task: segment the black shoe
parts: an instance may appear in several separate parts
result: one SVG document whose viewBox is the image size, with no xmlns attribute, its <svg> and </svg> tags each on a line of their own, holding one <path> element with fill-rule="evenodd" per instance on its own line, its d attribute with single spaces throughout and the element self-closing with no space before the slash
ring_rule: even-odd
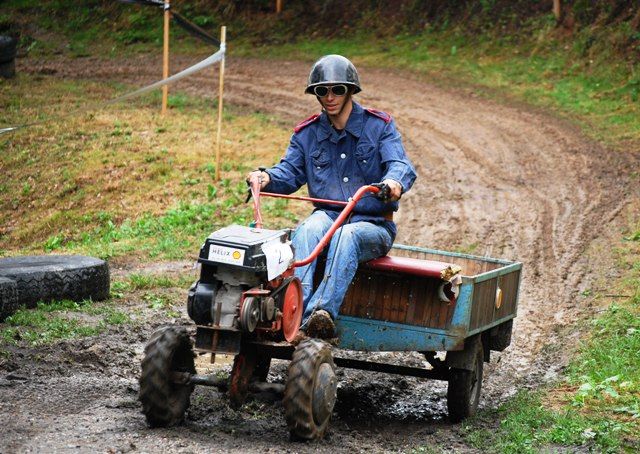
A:
<svg viewBox="0 0 640 454">
<path fill-rule="evenodd" d="M 335 335 L 335 325 L 329 313 L 324 310 L 318 310 L 311 315 L 307 323 L 306 330 L 306 334 L 310 337 L 322 339 L 332 339 Z"/>
</svg>

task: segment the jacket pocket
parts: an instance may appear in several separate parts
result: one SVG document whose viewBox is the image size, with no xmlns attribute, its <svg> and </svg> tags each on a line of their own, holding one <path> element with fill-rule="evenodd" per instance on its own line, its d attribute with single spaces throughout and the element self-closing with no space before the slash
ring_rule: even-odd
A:
<svg viewBox="0 0 640 454">
<path fill-rule="evenodd" d="M 382 172 L 381 165 L 376 146 L 372 144 L 361 144 L 356 147 L 355 154 L 355 158 L 364 178 L 366 184 L 375 182 L 380 179 Z"/>
<path fill-rule="evenodd" d="M 330 163 L 330 158 L 328 153 L 321 149 L 317 149 L 311 153 L 312 163 L 315 169 L 322 169 L 327 167 Z"/>
</svg>

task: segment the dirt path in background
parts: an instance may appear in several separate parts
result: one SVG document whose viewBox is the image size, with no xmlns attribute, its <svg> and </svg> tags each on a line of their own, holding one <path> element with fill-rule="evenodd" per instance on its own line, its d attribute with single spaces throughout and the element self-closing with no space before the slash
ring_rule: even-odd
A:
<svg viewBox="0 0 640 454">
<path fill-rule="evenodd" d="M 511 348 L 494 355 L 485 372 L 482 407 L 491 408 L 521 387 L 534 387 L 556 375 L 563 362 L 563 345 L 571 341 L 564 327 L 594 310 L 580 293 L 616 276 L 607 267 L 610 256 L 606 241 L 619 235 L 614 221 L 638 188 L 628 179 L 637 158 L 609 152 L 582 137 L 574 129 L 545 114 L 521 107 L 507 106 L 460 91 L 435 87 L 411 74 L 380 69 L 361 69 L 364 91 L 358 98 L 362 104 L 391 112 L 402 132 L 409 156 L 417 167 L 419 179 L 404 200 L 398 217 L 399 231 L 397 242 L 441 249 L 472 249 L 475 254 L 521 260 L 524 264 L 520 305 Z M 197 389 L 185 425 L 167 430 L 147 430 L 136 400 L 138 367 L 143 346 L 153 329 L 164 320 L 153 320 L 153 326 L 115 331 L 97 340 L 65 342 L 43 353 L 23 351 L 24 357 L 4 366 L 27 380 L 8 380 L 11 386 L 0 388 L 1 421 L 4 431 L 0 448 L 26 450 L 78 448 L 87 450 L 200 451 L 396 451 L 427 444 L 448 451 L 469 450 L 458 433 L 460 427 L 446 422 L 445 388 L 442 384 L 345 370 L 330 435 L 318 446 L 288 443 L 281 407 L 267 396 L 256 399 L 236 413 L 213 390 Z M 309 63 L 229 58 L 224 94 L 229 103 L 277 116 L 291 125 L 317 111 L 315 99 L 302 95 Z M 159 70 L 155 60 L 140 57 L 127 60 L 127 68 L 121 62 L 86 59 L 21 62 L 19 71 L 54 73 L 56 77 L 113 80 L 142 85 L 154 80 Z M 215 95 L 215 69 L 181 83 L 179 89 L 206 96 Z M 270 378 L 282 382 L 287 364 L 276 364 Z M 173 67 L 185 67 L 194 59 L 177 58 Z M 419 364 L 422 358 L 410 354 L 407 361 Z M 185 314 L 178 322 L 190 324 Z M 58 364 L 60 358 L 70 359 L 68 363 Z"/>
</svg>

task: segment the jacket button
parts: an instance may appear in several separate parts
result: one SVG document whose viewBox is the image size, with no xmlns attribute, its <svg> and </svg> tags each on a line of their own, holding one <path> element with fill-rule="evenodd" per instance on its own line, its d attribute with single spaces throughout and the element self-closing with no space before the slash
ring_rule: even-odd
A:
<svg viewBox="0 0 640 454">
<path fill-rule="evenodd" d="M 339 156 L 343 159 L 347 158 L 346 157 L 346 155 L 347 154 L 343 153 Z"/>
<path fill-rule="evenodd" d="M 348 177 L 344 177 L 343 179 L 343 183 L 344 181 L 345 183 L 349 181 L 349 178 Z"/>
</svg>

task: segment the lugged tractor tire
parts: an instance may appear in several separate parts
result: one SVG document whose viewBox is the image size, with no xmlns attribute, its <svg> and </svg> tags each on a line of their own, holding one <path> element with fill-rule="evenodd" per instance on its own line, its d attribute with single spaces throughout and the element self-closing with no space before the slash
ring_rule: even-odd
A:
<svg viewBox="0 0 640 454">
<path fill-rule="evenodd" d="M 0 322 L 4 321 L 5 319 L 16 311 L 18 307 L 17 285 L 15 281 L 7 278 L 0 277 Z"/>
<path fill-rule="evenodd" d="M 283 403 L 287 424 L 293 440 L 315 440 L 323 437 L 328 428 L 336 398 L 337 390 L 337 380 L 335 374 L 335 366 L 333 361 L 329 344 L 317 339 L 306 339 L 296 347 L 288 370 L 288 376 L 285 388 Z"/>
<path fill-rule="evenodd" d="M 447 400 L 447 404 L 450 422 L 457 423 L 475 414 L 478 406 L 482 388 L 483 366 L 484 360 L 482 342 L 476 342 L 475 347 L 473 366 L 474 370 L 451 368 L 448 383 Z"/>
<path fill-rule="evenodd" d="M 47 302 L 52 300 L 69 299 L 75 301 L 80 301 L 86 299 L 103 300 L 109 297 L 110 281 L 108 264 L 102 260 L 91 257 L 72 255 L 46 255 L 44 256 L 23 256 L 0 259 L 0 277 L 8 278 L 16 283 L 17 287 L 18 306 L 35 307 L 39 301 Z"/>
<path fill-rule="evenodd" d="M 172 379 L 172 372 L 187 372 L 191 374 L 196 373 L 191 340 L 185 328 L 169 326 L 160 329 L 154 333 L 145 348 L 145 355 L 142 361 L 139 396 L 147 422 L 152 427 L 167 427 L 175 425 L 181 422 L 190 404 L 190 397 L 194 388 L 194 384 L 177 384 Z"/>
</svg>

